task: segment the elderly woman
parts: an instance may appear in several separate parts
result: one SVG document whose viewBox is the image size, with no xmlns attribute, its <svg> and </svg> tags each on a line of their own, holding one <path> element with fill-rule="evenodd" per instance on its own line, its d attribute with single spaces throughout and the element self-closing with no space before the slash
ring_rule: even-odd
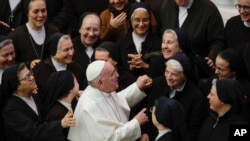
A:
<svg viewBox="0 0 250 141">
<path fill-rule="evenodd" d="M 95 48 L 99 45 L 100 32 L 101 24 L 101 20 L 99 16 L 95 13 L 91 12 L 85 12 L 80 18 L 80 26 L 79 31 L 80 35 L 72 39 L 73 44 L 75 51 L 74 55 L 73 56 L 73 60 L 78 63 L 84 68 L 86 69 L 89 64 L 93 61 L 94 61 L 94 52 Z"/>
<path fill-rule="evenodd" d="M 68 70 L 74 74 L 80 86 L 80 89 L 83 90 L 87 85 L 87 84 L 86 76 L 82 74 L 86 73 L 82 66 L 77 63 L 73 61 L 74 50 L 72 41 L 70 36 L 69 35 L 65 35 L 61 33 L 55 33 L 49 39 L 46 47 L 48 48 L 50 53 L 50 57 L 48 57 L 40 62 L 34 67 L 33 71 L 36 78 L 36 82 L 38 86 L 40 89 L 44 88 L 44 87 L 50 76 L 53 72 L 64 70 Z"/>
<path fill-rule="evenodd" d="M 122 65 L 125 69 L 130 71 L 136 78 L 140 75 L 145 74 L 148 67 L 148 63 L 149 61 L 144 58 L 146 54 L 158 51 L 159 52 L 160 51 L 160 47 L 161 39 L 152 33 L 152 29 L 151 24 L 152 23 L 151 16 L 151 12 L 148 6 L 144 3 L 133 3 L 130 7 L 129 12 L 129 16 L 131 24 L 131 29 L 125 37 L 125 38 L 118 43 L 118 45 L 120 49 L 121 61 Z"/>
<path fill-rule="evenodd" d="M 48 57 L 48 52 L 46 48 L 45 49 L 45 44 L 51 34 L 56 32 L 58 30 L 57 29 L 51 26 L 45 24 L 47 16 L 47 13 L 46 4 L 45 0 L 30 0 L 27 6 L 27 11 L 28 21 L 26 24 L 19 27 L 14 30 L 14 31 L 10 32 L 8 36 L 12 39 L 14 44 L 16 56 L 16 61 L 19 62 L 24 62 L 31 65 L 32 68 L 36 63 L 45 58 Z"/>
<path fill-rule="evenodd" d="M 2 109 L 6 99 L 4 98 L 6 98 L 1 92 L 1 87 L 2 75 L 4 71 L 5 70 L 14 64 L 15 60 L 15 56 L 14 47 L 11 39 L 5 36 L 1 35 L 0 36 L 0 105 L 0 111 L 2 114 Z M 2 120 L 2 115 L 0 118 L 0 127 L 1 131 L 3 131 L 4 130 Z M 5 140 L 4 137 L 4 133 L 2 132 L 0 134 L 0 138 L 1 140 Z"/>
<path fill-rule="evenodd" d="M 3 71 L 14 64 L 15 60 L 15 55 L 13 41 L 9 38 L 5 36 L 1 35 L 0 36 L 0 83 L 1 85 L 1 80 Z"/>
<path fill-rule="evenodd" d="M 244 115 L 243 104 L 242 106 L 241 96 L 242 90 L 241 85 L 237 80 L 229 79 L 224 79 L 222 80 L 217 80 L 213 81 L 213 84 L 210 92 L 207 98 L 209 99 L 210 107 L 210 108 L 213 112 L 207 119 L 204 123 L 202 128 L 201 129 L 198 141 L 212 141 L 216 140 L 223 141 L 229 141 L 230 139 L 230 125 L 235 124 L 239 125 L 242 124 L 248 124 L 249 122 L 245 116 Z"/>
<path fill-rule="evenodd" d="M 128 32 L 128 30 L 130 27 L 130 21 L 128 17 L 128 10 L 131 2 L 133 1 L 125 0 L 118 0 L 120 1 L 114 0 L 109 0 L 109 5 L 107 9 L 102 12 L 100 16 L 102 21 L 101 34 L 101 40 L 105 41 L 109 41 L 116 42 L 124 38 Z M 152 22 L 151 23 L 154 28 L 155 28 L 157 23 L 153 13 L 151 13 L 151 18 Z"/>
<path fill-rule="evenodd" d="M 189 132 L 191 140 L 196 140 L 201 126 L 207 116 L 208 111 L 205 103 L 205 99 L 202 94 L 200 90 L 196 87 L 190 79 L 191 70 L 191 66 L 189 60 L 184 54 L 178 53 L 169 59 L 166 64 L 165 77 L 164 76 L 153 79 L 153 84 L 148 93 L 148 108 L 153 107 L 153 101 L 158 98 L 162 96 L 166 96 L 173 99 L 177 100 L 183 107 L 186 119 L 187 128 Z M 151 140 L 155 139 L 157 134 L 157 130 L 151 123 L 149 126 L 149 131 L 148 131 Z"/>
<path fill-rule="evenodd" d="M 149 67 L 147 71 L 148 75 L 153 78 L 161 76 L 163 76 L 165 71 L 165 62 L 176 54 L 178 53 L 182 53 L 186 55 L 190 60 L 192 68 L 192 78 L 191 78 L 195 83 L 201 78 L 206 78 L 212 75 L 213 73 L 212 69 L 208 66 L 203 58 L 195 54 L 194 50 L 192 49 L 190 40 L 188 35 L 186 31 L 178 28 L 179 29 L 166 29 L 163 34 L 162 38 L 161 49 L 162 55 L 156 56 L 152 58 L 149 64 Z"/>
</svg>

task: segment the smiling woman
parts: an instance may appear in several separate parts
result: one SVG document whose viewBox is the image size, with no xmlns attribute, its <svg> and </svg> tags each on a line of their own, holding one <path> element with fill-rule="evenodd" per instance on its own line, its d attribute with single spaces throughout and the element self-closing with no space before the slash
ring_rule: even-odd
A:
<svg viewBox="0 0 250 141">
<path fill-rule="evenodd" d="M 38 139 L 43 140 L 59 140 L 63 141 L 64 139 L 63 133 L 62 129 L 75 125 L 75 121 L 73 117 L 73 113 L 69 112 L 59 119 L 55 121 L 48 122 L 44 122 L 41 118 L 41 110 L 40 112 L 41 107 L 36 102 L 33 97 L 34 91 L 36 93 L 37 87 L 34 76 L 30 75 L 30 71 L 23 62 L 22 64 L 14 65 L 6 70 L 3 75 L 3 86 L 2 92 L 8 96 L 8 101 L 4 106 L 2 114 L 6 139 L 6 141 L 19 140 L 19 141 L 36 140 Z M 29 79 L 24 81 L 20 81 L 21 79 L 26 78 L 27 75 Z"/>
<path fill-rule="evenodd" d="M 154 25 L 153 24 L 151 24 L 155 22 L 152 17 L 153 16 L 149 6 L 146 4 L 142 2 L 138 3 L 134 3 L 130 5 L 128 14 L 128 18 L 130 21 L 130 30 L 122 40 L 118 42 L 118 45 L 120 49 L 120 51 L 122 66 L 129 71 L 136 77 L 137 77 L 143 74 L 146 74 L 146 70 L 149 66 L 148 64 L 150 59 L 152 59 L 150 57 L 146 59 L 145 60 L 147 54 L 149 54 L 153 52 L 160 52 L 160 49 L 161 39 L 153 33 L 153 29 Z"/>
<path fill-rule="evenodd" d="M 7 69 L 9 67 L 14 64 L 15 59 L 15 55 L 13 41 L 9 38 L 5 36 L 1 35 L 0 36 L 0 71 L 1 69 L 0 74 L 0 78 L 1 78 L 3 70 Z M 0 82 L 1 84 L 1 80 Z"/>
<path fill-rule="evenodd" d="M 27 2 L 26 9 L 26 13 L 28 18 L 28 22 L 24 25 L 21 26 L 17 28 L 8 35 L 13 41 L 15 49 L 16 57 L 16 61 L 19 62 L 24 62 L 29 65 L 30 64 L 34 66 L 36 61 L 37 62 L 43 59 L 48 56 L 48 51 L 44 48 L 44 44 L 47 40 L 49 36 L 53 33 L 57 31 L 57 29 L 51 26 L 45 24 L 45 23 L 47 16 L 47 11 L 46 4 L 45 0 L 30 0 L 28 4 Z"/>
</svg>

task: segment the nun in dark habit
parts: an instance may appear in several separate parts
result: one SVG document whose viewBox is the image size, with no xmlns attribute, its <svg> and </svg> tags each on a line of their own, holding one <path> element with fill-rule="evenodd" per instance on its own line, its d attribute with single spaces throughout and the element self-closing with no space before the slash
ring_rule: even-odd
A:
<svg viewBox="0 0 250 141">
<path fill-rule="evenodd" d="M 199 136 L 198 141 L 229 141 L 230 133 L 230 126 L 234 124 L 236 125 L 249 124 L 249 120 L 247 118 L 243 107 L 242 100 L 242 90 L 240 82 L 237 80 L 231 79 L 227 79 L 219 80 L 215 79 L 212 83 L 212 87 L 210 92 L 208 96 L 207 97 L 209 101 L 210 107 L 212 111 L 210 115 L 204 123 L 200 131 L 200 135 Z"/>
<path fill-rule="evenodd" d="M 68 113 L 60 120 L 55 121 L 51 122 L 44 122 L 41 117 L 40 108 L 37 104 L 33 98 L 33 96 L 37 91 L 37 86 L 32 71 L 28 69 L 24 63 L 20 63 L 22 64 L 15 65 L 9 68 L 4 72 L 2 82 L 2 93 L 6 95 L 8 101 L 5 103 L 2 114 L 4 126 L 5 136 L 6 137 L 5 141 L 35 141 L 39 140 L 43 141 L 48 140 L 63 140 L 63 129 L 75 125 L 75 121 L 72 113 Z"/>
<path fill-rule="evenodd" d="M 72 73 L 72 72 L 65 70 L 61 71 L 60 71 L 52 73 L 49 79 L 46 84 L 43 92 L 45 96 L 44 106 L 44 112 L 45 120 L 48 121 L 54 121 L 62 119 L 68 112 L 73 112 L 74 106 L 74 101 L 75 97 L 79 94 L 79 85 L 76 79 Z M 69 128 L 65 128 L 63 129 L 64 135 L 64 141 L 67 141 L 67 137 Z"/>
<path fill-rule="evenodd" d="M 152 113 L 152 121 L 154 125 L 158 130 L 158 134 L 155 140 L 156 141 L 188 141 L 189 139 L 189 134 L 186 126 L 185 119 L 185 115 L 182 106 L 176 100 L 165 97 L 160 97 L 160 98 L 156 100 L 154 106 L 150 109 Z"/>
</svg>

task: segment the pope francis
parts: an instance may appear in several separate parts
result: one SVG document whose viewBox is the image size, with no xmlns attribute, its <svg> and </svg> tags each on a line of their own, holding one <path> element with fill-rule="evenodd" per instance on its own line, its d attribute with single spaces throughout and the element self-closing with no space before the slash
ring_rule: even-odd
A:
<svg viewBox="0 0 250 141">
<path fill-rule="evenodd" d="M 95 61 L 90 64 L 87 69 L 86 74 L 88 80 L 89 86 L 85 89 L 78 102 L 74 114 L 76 121 L 76 126 L 69 129 L 68 139 L 74 141 L 133 141 L 137 139 L 141 136 L 140 126 L 148 121 L 148 118 L 145 112 L 146 110 L 145 108 L 140 111 L 132 120 L 128 121 L 129 116 L 130 112 L 130 107 L 135 105 L 146 96 L 142 89 L 149 87 L 152 83 L 152 79 L 145 75 L 138 77 L 135 83 L 132 84 L 125 89 L 117 93 L 115 91 L 118 87 L 118 74 L 115 68 L 108 62 L 103 61 L 99 61 Z"/>
</svg>

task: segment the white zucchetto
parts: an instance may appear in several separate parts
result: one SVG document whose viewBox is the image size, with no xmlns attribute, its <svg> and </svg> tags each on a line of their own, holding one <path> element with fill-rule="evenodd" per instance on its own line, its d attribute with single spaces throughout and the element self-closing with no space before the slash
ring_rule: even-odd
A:
<svg viewBox="0 0 250 141">
<path fill-rule="evenodd" d="M 95 61 L 88 65 L 86 72 L 87 80 L 90 81 L 94 80 L 95 79 L 101 74 L 105 64 L 105 61 L 101 60 L 96 60 L 98 61 Z"/>
</svg>

